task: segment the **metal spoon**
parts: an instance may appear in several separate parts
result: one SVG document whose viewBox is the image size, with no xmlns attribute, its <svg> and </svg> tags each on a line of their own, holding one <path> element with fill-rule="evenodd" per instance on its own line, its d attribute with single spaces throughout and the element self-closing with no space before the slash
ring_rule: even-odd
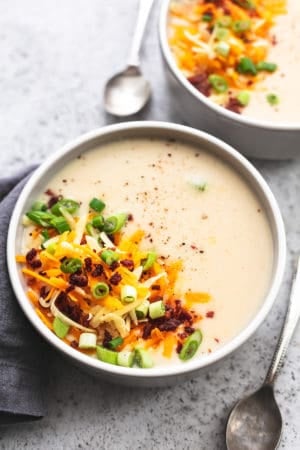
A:
<svg viewBox="0 0 300 450">
<path fill-rule="evenodd" d="M 271 364 L 264 382 L 261 388 L 248 397 L 239 401 L 231 412 L 227 423 L 226 434 L 226 442 L 228 450 L 274 450 L 278 447 L 282 431 L 282 417 L 278 406 L 274 397 L 273 387 L 275 379 L 283 364 L 287 349 L 297 325 L 300 315 L 300 259 L 299 257 L 297 271 L 294 279 L 287 313 L 277 346 Z"/>
<path fill-rule="evenodd" d="M 127 64 L 127 68 L 114 76 L 107 82 L 104 93 L 104 103 L 106 111 L 117 116 L 127 116 L 139 112 L 145 105 L 149 99 L 151 91 L 149 82 L 143 76 L 139 68 L 139 56 L 142 40 L 147 22 L 151 9 L 154 0 L 140 0 L 139 5 L 139 9 L 137 23 Z"/>
</svg>

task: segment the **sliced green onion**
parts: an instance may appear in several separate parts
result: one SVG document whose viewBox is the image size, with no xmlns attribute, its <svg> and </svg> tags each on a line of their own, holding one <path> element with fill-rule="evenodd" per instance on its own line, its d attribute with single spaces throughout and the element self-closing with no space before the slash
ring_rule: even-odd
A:
<svg viewBox="0 0 300 450">
<path fill-rule="evenodd" d="M 147 255 L 146 259 L 144 260 L 142 266 L 143 264 L 143 271 L 147 271 L 148 270 L 152 267 L 155 262 L 157 258 L 157 256 L 156 252 L 149 252 Z"/>
<path fill-rule="evenodd" d="M 123 344 L 124 340 L 122 337 L 119 336 L 115 338 L 108 342 L 108 347 L 112 350 L 116 350 L 117 348 L 118 347 Z"/>
<path fill-rule="evenodd" d="M 96 239 L 98 239 L 100 235 L 99 234 L 99 233 L 93 226 L 91 222 L 88 222 L 86 225 L 86 230 L 87 234 L 95 238 Z"/>
<path fill-rule="evenodd" d="M 42 211 L 30 211 L 26 213 L 26 216 L 33 222 L 43 227 L 50 227 L 52 222 L 53 218 L 55 218 L 52 214 Z"/>
<path fill-rule="evenodd" d="M 95 198 L 93 198 L 90 202 L 89 204 L 90 208 L 97 212 L 102 212 L 106 205 L 105 204 L 102 200 Z"/>
<path fill-rule="evenodd" d="M 138 367 L 143 368 L 149 368 L 153 367 L 154 363 L 150 355 L 147 350 L 139 348 L 136 348 L 134 352 L 134 363 L 138 365 Z"/>
<path fill-rule="evenodd" d="M 212 14 L 208 13 L 204 14 L 202 16 L 202 21 L 207 22 L 211 22 L 213 18 Z"/>
<path fill-rule="evenodd" d="M 77 211 L 79 207 L 79 203 L 71 199 L 61 199 L 51 207 L 51 211 L 54 215 L 59 216 L 61 215 L 61 211 L 60 208 L 63 207 L 68 213 L 73 214 Z"/>
<path fill-rule="evenodd" d="M 119 255 L 115 252 L 112 250 L 107 249 L 102 251 L 100 256 L 103 261 L 108 265 L 110 266 L 113 262 L 115 262 L 119 260 Z"/>
<path fill-rule="evenodd" d="M 95 333 L 90 333 L 84 332 L 83 334 L 82 332 L 79 338 L 79 348 L 84 349 L 96 349 L 97 337 Z"/>
<path fill-rule="evenodd" d="M 147 314 L 148 314 L 150 302 L 148 300 L 144 300 L 135 310 L 138 321 L 139 320 L 146 318 Z"/>
<path fill-rule="evenodd" d="M 279 97 L 275 94 L 271 93 L 266 96 L 266 97 L 269 104 L 273 106 L 277 105 L 279 102 Z"/>
<path fill-rule="evenodd" d="M 247 91 L 242 91 L 237 95 L 237 99 L 242 106 L 247 106 L 249 104 L 250 98 L 250 93 Z"/>
<path fill-rule="evenodd" d="M 119 366 L 128 367 L 132 367 L 134 359 L 134 352 L 126 351 L 122 351 L 117 353 L 117 363 Z"/>
<path fill-rule="evenodd" d="M 261 71 L 274 72 L 277 68 L 278 67 L 277 64 L 264 61 L 260 61 L 262 62 L 257 63 L 256 67 L 258 71 Z"/>
<path fill-rule="evenodd" d="M 106 348 L 101 346 L 97 346 L 96 349 L 98 359 L 104 362 L 115 365 L 117 364 L 117 361 L 118 353 L 114 351 L 107 349 Z"/>
<path fill-rule="evenodd" d="M 70 226 L 64 217 L 53 217 L 53 218 L 50 223 L 59 233 L 60 234 L 64 233 L 65 231 L 69 231 L 71 230 Z"/>
<path fill-rule="evenodd" d="M 98 229 L 103 230 L 104 224 L 104 217 L 102 215 L 98 215 L 94 217 L 93 218 L 91 222 L 92 226 Z"/>
<path fill-rule="evenodd" d="M 239 6 L 245 9 L 255 9 L 255 4 L 253 0 L 233 0 L 233 2 L 237 4 Z"/>
<path fill-rule="evenodd" d="M 227 91 L 228 89 L 228 84 L 226 80 L 221 76 L 213 74 L 210 74 L 208 78 L 209 83 L 210 83 L 215 91 L 219 93 L 223 93 Z"/>
<path fill-rule="evenodd" d="M 230 46 L 227 42 L 223 41 L 221 41 L 216 45 L 215 50 L 217 53 L 224 57 L 227 57 L 230 51 Z"/>
<path fill-rule="evenodd" d="M 57 244 L 55 243 L 53 243 L 46 246 L 46 251 L 50 254 L 54 255 L 57 247 Z"/>
<path fill-rule="evenodd" d="M 162 300 L 160 300 L 149 304 L 149 315 L 151 319 L 156 319 L 164 316 L 166 311 L 165 306 Z"/>
<path fill-rule="evenodd" d="M 41 233 L 42 238 L 43 236 L 44 241 L 46 241 L 50 239 L 50 235 L 48 231 L 49 230 L 42 230 Z"/>
<path fill-rule="evenodd" d="M 53 322 L 53 329 L 55 333 L 59 338 L 63 339 L 67 334 L 69 330 L 70 326 L 57 317 L 56 316 Z"/>
<path fill-rule="evenodd" d="M 221 17 L 220 17 L 217 22 L 217 26 L 218 25 L 221 27 L 229 27 L 231 25 L 232 21 L 232 20 L 231 16 L 225 15 Z"/>
<path fill-rule="evenodd" d="M 92 291 L 93 296 L 97 299 L 100 299 L 106 297 L 109 293 L 109 287 L 106 283 L 102 282 L 100 282 L 93 286 Z"/>
<path fill-rule="evenodd" d="M 242 57 L 239 62 L 237 68 L 238 73 L 255 75 L 257 74 L 257 69 L 255 65 L 251 59 L 247 57 Z"/>
<path fill-rule="evenodd" d="M 216 27 L 215 35 L 217 40 L 224 40 L 229 36 L 229 32 L 228 29 L 220 27 Z"/>
<path fill-rule="evenodd" d="M 105 220 L 103 228 L 104 232 L 111 234 L 118 232 L 124 225 L 128 217 L 127 213 L 123 213 L 110 217 Z"/>
<path fill-rule="evenodd" d="M 135 301 L 137 298 L 137 291 L 135 287 L 130 285 L 123 285 L 121 288 L 121 300 L 126 303 L 130 303 Z"/>
<path fill-rule="evenodd" d="M 249 20 L 237 20 L 232 23 L 232 28 L 235 33 L 242 33 L 249 30 L 251 27 L 251 21 Z"/>
<path fill-rule="evenodd" d="M 194 356 L 198 349 L 202 341 L 202 334 L 200 330 L 197 330 L 191 334 L 185 341 L 181 350 L 179 354 L 179 358 L 184 361 L 191 359 Z"/>
<path fill-rule="evenodd" d="M 73 273 L 77 272 L 81 267 L 82 269 L 82 261 L 78 258 L 67 258 L 61 263 L 60 268 L 62 272 L 67 273 Z"/>
<path fill-rule="evenodd" d="M 34 202 L 31 208 L 31 211 L 46 211 L 47 209 L 47 205 L 44 203 L 40 201 L 35 201 L 37 202 Z"/>
</svg>

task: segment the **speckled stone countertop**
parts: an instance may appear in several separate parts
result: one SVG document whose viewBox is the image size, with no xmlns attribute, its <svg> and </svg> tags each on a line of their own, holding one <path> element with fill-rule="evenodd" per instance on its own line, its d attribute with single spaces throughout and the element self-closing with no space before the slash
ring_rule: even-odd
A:
<svg viewBox="0 0 300 450">
<path fill-rule="evenodd" d="M 290 285 L 293 264 L 300 249 L 300 161 L 272 162 L 253 161 L 256 166 L 266 178 L 279 202 L 285 220 L 288 242 L 288 260 L 284 282 L 274 307 L 267 320 L 247 343 L 219 367 L 213 368 L 205 375 L 172 388 L 162 389 L 140 390 L 111 386 L 86 375 L 49 348 L 49 383 L 45 386 L 48 414 L 42 421 L 0 429 L 0 449 L 99 449 L 103 450 L 172 449 L 210 450 L 225 449 L 224 430 L 227 414 L 234 403 L 246 393 L 255 389 L 263 381 L 282 323 Z M 136 14 L 137 0 L 42 0 L 1 0 L 0 5 L 0 166 L 3 173 L 11 173 L 28 164 L 42 162 L 47 155 L 71 139 L 88 130 L 115 121 L 105 114 L 102 105 L 102 91 L 105 80 L 117 70 L 123 68 Z M 288 353 L 288 358 L 276 385 L 276 396 L 283 414 L 284 428 L 281 449 L 296 450 L 300 448 L 300 329 L 298 329 Z M 158 3 L 156 3 L 147 31 L 143 54 L 143 70 L 153 86 L 154 94 L 151 105 L 137 119 L 180 121 L 173 111 L 166 94 L 166 84 L 160 59 L 157 32 Z"/>
</svg>

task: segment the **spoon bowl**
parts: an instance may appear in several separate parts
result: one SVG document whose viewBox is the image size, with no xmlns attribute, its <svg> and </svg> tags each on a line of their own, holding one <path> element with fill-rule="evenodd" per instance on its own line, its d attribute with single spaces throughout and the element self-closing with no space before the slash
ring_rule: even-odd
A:
<svg viewBox="0 0 300 450">
<path fill-rule="evenodd" d="M 139 68 L 135 66 L 129 66 L 128 68 L 114 76 L 107 82 L 104 93 L 104 99 L 106 110 L 110 113 L 119 116 L 126 116 L 137 113 L 139 111 L 143 108 L 150 98 L 151 90 L 149 82 L 144 78 Z"/>
<path fill-rule="evenodd" d="M 273 389 L 271 385 L 265 385 L 248 397 L 238 402 L 231 412 L 228 420 L 226 432 L 226 440 L 227 448 L 231 450 L 273 450 L 277 448 L 281 437 L 282 425 L 282 419 L 280 411 L 275 399 Z"/>
</svg>

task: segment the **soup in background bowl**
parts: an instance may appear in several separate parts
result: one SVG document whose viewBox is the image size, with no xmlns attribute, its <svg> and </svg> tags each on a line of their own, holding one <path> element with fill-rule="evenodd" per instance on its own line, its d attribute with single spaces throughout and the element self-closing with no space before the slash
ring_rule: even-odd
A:
<svg viewBox="0 0 300 450">
<path fill-rule="evenodd" d="M 297 0 L 267 0 L 262 2 L 229 0 L 225 2 L 205 2 L 193 0 L 166 0 L 162 4 L 160 26 L 160 38 L 162 51 L 171 81 L 172 97 L 175 106 L 189 124 L 213 133 L 249 156 L 272 159 L 284 159 L 298 156 L 299 130 L 299 103 L 296 88 L 297 69 L 299 62 L 298 53 L 297 24 L 300 14 L 300 8 Z"/>
<path fill-rule="evenodd" d="M 16 206 L 10 227 L 8 243 L 8 262 L 11 279 L 19 301 L 28 318 L 50 343 L 77 362 L 95 373 L 126 383 L 159 384 L 209 365 L 227 355 L 249 337 L 265 317 L 274 300 L 283 272 L 285 256 L 285 238 L 281 216 L 271 192 L 256 170 L 239 154 L 222 142 L 208 135 L 183 126 L 152 122 L 124 124 L 108 127 L 85 136 L 59 152 L 42 165 L 28 182 Z"/>
</svg>

